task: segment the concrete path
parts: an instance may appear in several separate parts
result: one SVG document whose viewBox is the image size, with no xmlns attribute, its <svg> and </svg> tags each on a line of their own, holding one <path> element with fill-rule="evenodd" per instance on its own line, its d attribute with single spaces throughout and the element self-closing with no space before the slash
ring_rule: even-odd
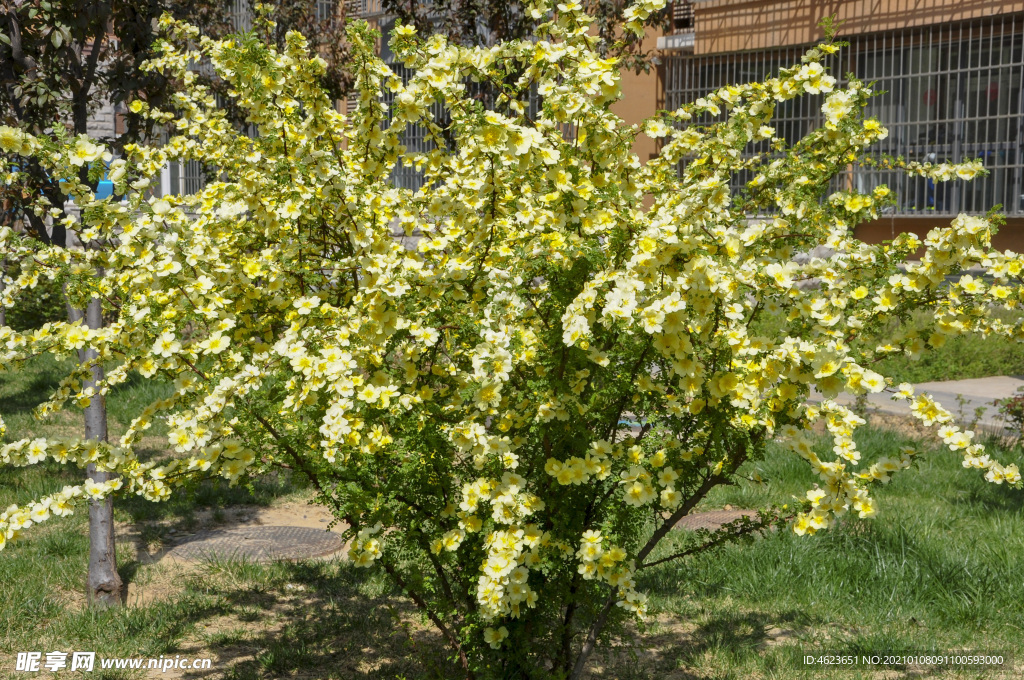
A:
<svg viewBox="0 0 1024 680">
<path fill-rule="evenodd" d="M 978 428 L 1001 434 L 1006 426 L 993 402 L 1017 395 L 1017 389 L 1024 386 L 1024 376 L 994 376 L 976 379 L 931 382 L 915 384 L 915 392 L 929 394 L 955 417 L 960 424 L 965 425 L 975 420 L 975 410 L 981 406 L 987 409 L 978 422 Z M 894 401 L 890 393 L 868 394 L 869 408 L 878 412 L 895 415 L 910 415 L 909 405 L 904 401 Z M 841 394 L 836 401 L 846 406 L 853 405 L 855 398 L 847 394 Z M 821 402 L 821 394 L 813 391 L 808 401 L 815 403 Z M 958 402 L 958 396 L 962 397 L 963 405 Z"/>
</svg>

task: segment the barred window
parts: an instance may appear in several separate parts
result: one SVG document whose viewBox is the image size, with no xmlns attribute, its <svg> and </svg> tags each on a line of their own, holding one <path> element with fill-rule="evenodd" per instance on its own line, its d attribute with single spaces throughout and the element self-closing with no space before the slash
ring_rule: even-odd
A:
<svg viewBox="0 0 1024 680">
<path fill-rule="evenodd" d="M 315 6 L 316 16 L 316 20 L 319 22 L 331 21 L 334 17 L 336 4 L 335 0 L 316 0 Z"/>
<path fill-rule="evenodd" d="M 234 30 L 240 32 L 248 31 L 252 29 L 252 23 L 253 17 L 251 0 L 230 0 L 230 15 Z"/>
<path fill-rule="evenodd" d="M 170 194 L 186 195 L 197 193 L 205 187 L 207 180 L 202 163 L 190 159 L 190 161 L 170 163 Z"/>
<path fill-rule="evenodd" d="M 889 211 L 897 215 L 980 213 L 999 203 L 1008 215 L 1024 215 L 1024 161 L 1021 148 L 1021 129 L 1024 118 L 1021 83 L 1024 70 L 1024 15 L 1007 15 L 978 21 L 847 37 L 849 44 L 829 63 L 832 73 L 844 84 L 848 71 L 874 86 L 879 95 L 872 99 L 865 114 L 876 117 L 889 129 L 889 137 L 867 150 L 877 158 L 886 153 L 913 161 L 952 162 L 979 157 L 991 175 L 968 182 L 936 183 L 926 178 L 911 178 L 902 173 L 854 167 L 835 180 L 836 188 L 853 188 L 865 192 L 884 182 L 897 192 L 899 203 Z M 724 85 L 762 79 L 796 63 L 807 46 L 727 55 L 674 56 L 666 60 L 666 105 L 672 110 Z M 820 110 L 823 96 L 804 96 L 778 105 L 774 122 L 778 134 L 792 144 L 824 121 Z M 749 178 L 733 177 L 737 191 Z M 751 145 L 750 154 L 761 150 Z"/>
<path fill-rule="evenodd" d="M 409 153 L 424 153 L 436 148 L 427 128 L 420 125 L 409 125 L 403 132 L 401 141 Z M 405 167 L 400 158 L 391 175 L 392 184 L 396 187 L 410 189 L 416 191 L 423 187 L 424 181 L 424 172 L 412 167 Z M 466 83 L 466 91 L 468 95 L 479 99 L 487 109 L 493 107 L 493 98 L 483 83 L 473 83 L 467 78 Z M 451 123 L 450 114 L 442 103 L 433 103 L 430 108 L 435 122 L 444 129 Z M 535 85 L 530 88 L 529 105 L 525 107 L 527 116 L 533 118 L 537 116 L 541 108 L 541 99 Z M 414 73 L 413 69 L 406 68 L 401 63 L 391 63 L 390 68 L 403 79 L 403 83 L 407 84 Z M 384 98 L 384 102 L 388 109 L 385 125 L 389 125 L 392 119 L 391 110 L 395 94 L 386 91 Z M 563 132 L 570 138 L 574 131 L 568 126 Z"/>
</svg>

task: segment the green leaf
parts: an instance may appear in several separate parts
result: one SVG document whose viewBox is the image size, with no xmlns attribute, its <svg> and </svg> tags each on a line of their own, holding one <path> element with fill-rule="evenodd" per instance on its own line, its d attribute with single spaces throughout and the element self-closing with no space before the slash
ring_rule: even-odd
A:
<svg viewBox="0 0 1024 680">
<path fill-rule="evenodd" d="M 57 30 L 52 30 L 50 36 L 51 42 L 55 48 L 59 48 L 63 42 L 64 37 L 61 31 Z"/>
<path fill-rule="evenodd" d="M 0 33 L 0 42 L 9 45 L 11 44 L 10 38 L 5 34 L 1 32 Z"/>
</svg>

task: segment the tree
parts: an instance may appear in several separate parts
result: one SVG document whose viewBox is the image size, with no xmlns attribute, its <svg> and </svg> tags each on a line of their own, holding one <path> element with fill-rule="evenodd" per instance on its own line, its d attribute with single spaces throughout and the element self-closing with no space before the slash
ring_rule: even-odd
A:
<svg viewBox="0 0 1024 680">
<path fill-rule="evenodd" d="M 138 66 L 152 55 L 153 23 L 167 7 L 159 2 L 127 3 L 98 0 L 79 2 L 5 0 L 0 9 L 0 119 L 33 134 L 43 134 L 62 122 L 75 136 L 88 134 L 90 118 L 102 104 L 118 105 L 141 96 L 159 106 L 168 84 L 159 74 L 143 73 Z M 6 187 L 7 215 L 29 221 L 40 239 L 61 244 L 65 242 L 63 194 L 37 164 L 30 162 L 19 176 L 20 184 Z M 45 222 L 46 212 L 23 209 L 36 204 L 40 193 L 48 199 L 50 208 L 60 212 L 49 234 Z M 128 129 L 121 140 L 107 138 L 107 143 L 142 139 L 150 130 L 139 130 L 137 120 L 127 119 Z M 82 181 L 88 181 L 89 163 L 80 162 L 77 167 Z M 102 159 L 89 158 L 91 164 Z"/>
<path fill-rule="evenodd" d="M 820 62 L 840 47 L 826 42 L 766 82 L 726 87 L 632 128 L 608 110 L 620 95 L 615 62 L 602 57 L 579 5 L 565 5 L 539 28 L 539 39 L 471 49 L 399 25 L 391 48 L 413 73 L 405 83 L 372 53 L 376 36 L 362 23 L 350 27 L 360 108 L 348 119 L 319 85 L 325 62 L 294 32 L 280 51 L 249 35 L 225 41 L 202 39 L 197 29 L 166 20 L 169 38 L 150 67 L 186 83 L 171 114 L 134 101 L 137 114 L 174 123 L 179 133 L 163 147 L 131 145 L 117 186 L 127 205 L 96 199 L 75 174 L 79 141 L 0 129 L 1 148 L 38 161 L 83 205 L 83 233 L 120 242 L 116 249 L 66 252 L 0 230 L 0 255 L 67 276 L 71 295 L 99 298 L 120 316 L 104 330 L 57 324 L 35 335 L 0 329 L 0 366 L 15 366 L 37 352 L 65 355 L 85 345 L 121 363 L 99 383 L 102 391 L 132 372 L 174 382 L 174 395 L 144 408 L 117 444 L 24 440 L 0 447 L 0 462 L 17 467 L 51 459 L 119 472 L 118 480 L 75 487 L 0 514 L 0 544 L 90 496 L 132 493 L 162 501 L 182 482 L 211 476 L 237 481 L 285 465 L 310 479 L 320 501 L 347 525 L 355 564 L 385 571 L 442 634 L 465 678 L 580 678 L 596 644 L 647 609 L 636 573 L 787 521 L 798 534 L 814 534 L 843 514 L 876 515 L 870 488 L 915 465 L 916 451 L 862 465 L 852 434 L 864 421 L 832 399 L 839 393 L 892 392 L 991 482 L 1021 487 L 1019 469 L 996 462 L 932 399 L 871 370 L 874 360 L 892 351 L 924 351 L 951 335 L 980 331 L 1024 338 L 1024 330 L 987 312 L 1024 301 L 1024 257 L 990 249 L 994 219 L 962 215 L 921 241 L 909 233 L 882 247 L 859 242 L 851 229 L 893 198 L 889 189 L 831 192 L 829 183 L 887 131 L 862 113 L 872 89 L 856 78 L 840 89 Z M 772 438 L 782 439 L 820 475 L 820 485 L 793 507 L 769 508 L 668 554 L 654 552 L 673 526 L 716 486 L 740 481 Z M 137 189 L 168 161 L 200 160 L 218 168 L 219 179 L 194 196 L 150 198 Z M 774 105 L 798 96 L 822 97 L 823 125 L 801 140 L 780 140 L 770 124 Z M 188 62 L 208 57 L 260 134 L 240 135 L 205 87 L 184 78 Z M 157 417 L 166 418 L 176 458 L 140 463 L 133 446 Z M 981 173 L 981 163 L 918 164 L 892 160 L 891 165 L 942 182 Z M 417 192 L 389 185 L 390 170 L 402 160 L 425 167 L 427 184 Z M 69 376 L 40 413 L 90 395 L 80 386 L 91 359 Z M 412 155 L 399 142 L 409 124 L 425 125 L 438 147 Z M 643 165 L 630 150 L 636 134 L 667 138 L 658 157 Z M 822 459 L 809 444 L 810 430 L 821 421 L 835 441 L 834 456 Z M 490 109 L 465 90 L 475 78 L 501 91 Z M 968 277 L 949 287 L 945 277 L 972 266 L 984 267 L 992 285 Z M 923 334 L 904 324 L 918 308 L 932 311 L 935 321 Z M 422 239 L 409 251 L 391 237 L 394 220 Z M 639 31 L 655 4 L 627 8 L 629 30 Z M 544 97 L 539 115 L 524 113 L 533 87 Z M 449 108 L 445 130 L 431 118 L 435 100 Z M 793 256 L 826 245 L 832 255 L 798 261 Z M 820 407 L 805 403 L 812 385 L 826 396 Z M 753 178 L 737 192 L 728 183 L 740 172 Z M 383 89 L 395 95 L 390 119 L 381 102 Z M 740 154 L 752 141 L 764 152 L 754 160 Z M 7 305 L 24 287 L 17 282 L 4 293 Z M 712 123 L 676 127 L 706 114 Z M 642 426 L 627 432 L 624 417 Z"/>
<path fill-rule="evenodd" d="M 84 140 L 95 112 L 103 105 L 116 106 L 138 96 L 160 105 L 171 84 L 160 74 L 142 71 L 139 66 L 153 54 L 155 20 L 166 10 L 175 9 L 178 15 L 201 21 L 205 27 L 223 27 L 226 14 L 202 3 L 182 3 L 151 0 L 142 3 L 99 0 L 80 2 L 6 0 L 0 7 L 0 118 L 32 134 L 40 134 L 62 125 Z M 83 244 L 72 229 L 75 219 L 67 214 L 64 193 L 43 166 L 29 158 L 14 182 L 6 184 L 0 193 L 5 209 L 2 222 L 20 227 L 27 221 L 37 238 L 65 248 L 99 247 L 96 243 Z M 122 584 L 116 568 L 111 502 L 96 501 L 90 509 L 91 544 L 87 591 L 90 602 L 102 606 L 118 605 Z M 95 184 L 111 160 L 111 153 L 83 140 L 76 163 L 79 181 Z M 106 413 L 103 394 L 96 394 L 85 409 L 86 439 L 107 440 Z M 96 298 L 86 301 L 84 309 L 68 305 L 69 321 L 95 328 L 102 323 L 100 303 Z M 117 148 L 129 141 L 139 141 L 154 132 L 149 120 L 126 119 L 127 129 L 117 138 L 107 140 Z M 84 385 L 94 390 L 103 377 L 102 363 L 92 362 L 91 374 Z M 89 467 L 88 477 L 98 482 L 108 481 L 108 473 Z M 84 349 L 78 358 L 84 362 L 93 357 Z"/>
<path fill-rule="evenodd" d="M 163 74 L 139 68 L 154 54 L 156 20 L 165 12 L 198 25 L 206 35 L 221 37 L 239 28 L 226 3 L 149 0 L 143 3 L 102 1 L 78 2 L 6 0 L 0 7 L 0 118 L 33 134 L 45 133 L 61 120 L 76 135 L 87 135 L 92 117 L 101 106 L 122 107 L 131 99 L 141 99 L 154 106 L 167 105 L 166 97 L 179 83 L 169 81 Z M 69 225 L 63 193 L 42 166 L 30 160 L 16 182 L 6 184 L 0 191 L 4 205 L 3 222 L 18 227 L 28 222 L 38 238 L 64 247 L 85 248 Z M 334 2 L 330 13 L 323 10 L 328 4 L 291 0 L 280 3 L 273 14 L 277 24 L 265 23 L 264 39 L 281 41 L 286 31 L 295 28 L 320 38 L 315 47 L 328 61 L 320 86 L 337 98 L 343 97 L 350 79 L 344 71 L 345 43 L 340 38 L 341 17 Z M 109 501 L 90 514 L 92 545 L 87 589 L 91 600 L 108 606 L 115 603 L 121 587 L 114 553 L 112 508 Z M 106 141 L 118 152 L 125 144 L 151 138 L 161 127 L 148 119 L 126 115 L 124 132 Z M 102 395 L 96 396 L 85 410 L 86 438 L 106 439 L 106 413 Z M 96 183 L 112 154 L 92 154 L 93 147 L 83 147 L 83 159 L 78 162 L 80 181 Z M 85 310 L 67 307 L 70 322 L 102 323 L 98 299 Z M 93 366 L 93 382 L 102 379 L 102 365 Z M 107 473 L 89 470 L 90 479 L 103 480 Z M 206 79 L 215 92 L 223 83 L 218 78 Z M 0 290 L 2 294 L 6 269 L 0 266 Z M 45 204 L 36 199 L 41 194 L 46 198 Z M 0 310 L 0 326 L 6 320 Z"/>
</svg>

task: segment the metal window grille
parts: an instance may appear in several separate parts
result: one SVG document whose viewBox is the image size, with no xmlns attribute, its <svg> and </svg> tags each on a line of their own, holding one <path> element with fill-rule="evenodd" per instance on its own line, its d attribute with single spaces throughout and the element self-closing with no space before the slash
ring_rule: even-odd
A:
<svg viewBox="0 0 1024 680">
<path fill-rule="evenodd" d="M 233 26 L 235 31 L 241 32 L 251 30 L 253 17 L 251 4 L 250 0 L 231 0 L 230 13 Z"/>
<path fill-rule="evenodd" d="M 334 17 L 336 4 L 335 0 L 316 0 L 315 8 L 316 14 L 316 20 L 319 22 L 331 21 Z"/>
<path fill-rule="evenodd" d="M 410 125 L 403 131 L 402 142 L 409 153 L 424 153 L 436 147 L 425 126 Z M 391 176 L 392 186 L 418 191 L 424 184 L 424 172 L 418 170 L 414 167 L 406 167 L 400 160 L 393 170 Z M 493 106 L 493 98 L 481 83 L 475 83 L 467 79 L 466 90 L 468 95 L 479 98 L 486 108 Z M 541 98 L 537 91 L 537 87 L 533 86 L 530 91 L 528 106 L 524 107 L 527 116 L 534 119 L 541 111 Z M 436 123 L 443 128 L 448 126 L 451 121 L 449 113 L 441 103 L 435 103 L 429 107 Z M 403 79 L 404 85 L 408 83 L 415 71 L 395 62 L 389 67 Z M 386 124 L 390 124 L 391 120 L 390 108 L 394 100 L 394 93 L 385 93 L 384 102 L 388 109 Z M 575 133 L 573 126 L 564 126 L 563 132 L 570 140 Z"/>
<path fill-rule="evenodd" d="M 197 193 L 205 187 L 207 181 L 202 163 L 198 161 L 191 160 L 179 163 L 175 162 L 170 164 L 170 193 L 180 195 L 187 195 Z"/>
<path fill-rule="evenodd" d="M 205 187 L 208 180 L 204 166 L 201 162 L 193 160 L 179 162 L 171 162 L 167 163 L 169 182 L 167 188 L 167 193 L 173 195 L 185 195 L 197 193 Z M 160 143 L 166 146 L 171 135 L 168 129 L 163 129 L 159 134 Z"/>
<path fill-rule="evenodd" d="M 960 212 L 981 213 L 998 203 L 1009 216 L 1024 215 L 1024 160 L 1021 143 L 1024 124 L 1024 14 L 1010 14 L 979 21 L 844 37 L 851 44 L 832 59 L 831 72 L 843 84 L 850 71 L 882 93 L 872 99 L 864 114 L 877 117 L 889 130 L 888 138 L 868 149 L 878 159 L 884 154 L 919 161 L 952 162 L 979 157 L 990 176 L 973 180 L 936 183 L 926 178 L 911 178 L 900 172 L 854 167 L 835 180 L 836 187 L 868 191 L 883 183 L 896 191 L 899 202 L 891 211 L 895 215 L 953 215 Z M 797 63 L 807 46 L 735 54 L 674 56 L 666 59 L 666 105 L 671 110 L 725 85 L 761 80 Z M 820 108 L 824 96 L 805 96 L 777 105 L 774 122 L 778 134 L 792 144 L 824 121 Z M 739 191 L 750 177 L 732 177 L 733 191 Z M 708 124 L 706 118 L 692 124 Z M 750 146 L 751 155 L 761 149 Z"/>
<path fill-rule="evenodd" d="M 675 0 L 672 5 L 672 16 L 673 20 L 672 25 L 673 31 L 677 33 L 692 31 L 694 27 L 694 15 L 693 6 L 689 0 Z"/>
</svg>

